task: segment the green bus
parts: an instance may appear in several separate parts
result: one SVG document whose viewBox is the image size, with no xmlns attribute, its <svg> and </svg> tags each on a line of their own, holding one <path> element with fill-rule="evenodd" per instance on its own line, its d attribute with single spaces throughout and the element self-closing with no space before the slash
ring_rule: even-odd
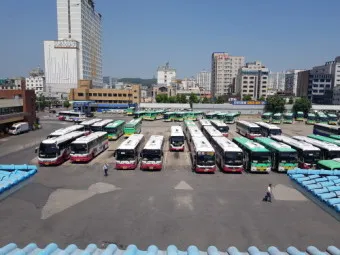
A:
<svg viewBox="0 0 340 255">
<path fill-rule="evenodd" d="M 340 146 L 340 140 L 335 139 L 330 137 L 325 137 L 325 136 L 310 134 L 312 135 L 308 135 L 309 138 L 311 138 L 321 141 L 330 143 Z"/>
<path fill-rule="evenodd" d="M 188 129 L 190 127 L 197 127 L 197 126 L 194 121 L 190 120 L 184 120 L 183 126 L 183 130 L 186 135 L 187 135 Z"/>
<path fill-rule="evenodd" d="M 275 113 L 272 117 L 271 123 L 276 124 L 281 124 L 282 122 L 282 113 Z"/>
<path fill-rule="evenodd" d="M 274 171 L 283 172 L 294 169 L 298 167 L 298 156 L 297 151 L 290 146 L 284 143 L 278 142 L 269 138 L 265 137 L 258 137 L 253 140 L 261 144 L 266 147 L 266 148 L 272 152 L 272 170 Z"/>
<path fill-rule="evenodd" d="M 328 137 L 338 140 L 340 140 L 340 135 L 331 135 Z"/>
<path fill-rule="evenodd" d="M 244 162 L 243 160 L 244 169 L 251 172 L 270 172 L 271 168 L 271 152 L 262 145 L 246 138 L 244 137 L 237 137 L 232 140 L 243 150 L 244 154 Z"/>
<path fill-rule="evenodd" d="M 135 107 L 128 107 L 130 108 L 126 109 L 125 114 L 129 116 L 130 116 L 134 115 L 135 109 Z"/>
<path fill-rule="evenodd" d="M 216 119 L 218 115 L 220 112 L 209 112 L 204 114 L 206 119 Z"/>
<path fill-rule="evenodd" d="M 225 112 L 221 113 L 223 112 L 219 113 L 216 115 L 216 119 L 220 120 L 224 122 L 225 122 L 226 118 L 228 113 L 223 113 Z"/>
<path fill-rule="evenodd" d="M 153 111 L 146 111 L 144 115 L 143 116 L 143 120 L 149 120 L 153 121 L 158 119 L 162 119 L 163 117 L 164 111 L 162 110 L 157 110 Z"/>
<path fill-rule="evenodd" d="M 186 113 L 186 119 L 190 120 L 194 120 L 195 121 L 200 117 L 202 116 L 203 112 L 199 111 L 190 111 Z"/>
<path fill-rule="evenodd" d="M 325 113 L 321 112 L 316 112 L 316 121 L 317 123 L 328 124 L 328 117 Z"/>
<path fill-rule="evenodd" d="M 308 113 L 307 117 L 306 124 L 312 125 L 316 123 L 316 118 L 315 114 L 311 113 Z"/>
<path fill-rule="evenodd" d="M 328 118 L 328 124 L 331 125 L 337 125 L 337 123 L 338 119 L 336 114 L 327 114 Z"/>
<path fill-rule="evenodd" d="M 238 116 L 239 118 L 240 114 L 239 112 L 233 112 L 231 113 L 227 113 L 225 119 L 225 123 L 228 124 L 234 124 Z"/>
<path fill-rule="evenodd" d="M 117 120 L 112 123 L 109 124 L 104 127 L 104 131 L 107 132 L 108 136 L 108 140 L 116 140 L 121 136 L 123 135 L 124 131 L 124 129 L 125 121 L 121 120 Z"/>
<path fill-rule="evenodd" d="M 163 114 L 163 121 L 166 122 L 172 122 L 174 120 L 175 116 L 175 112 L 167 112 Z"/>
<path fill-rule="evenodd" d="M 134 112 L 133 116 L 134 114 L 134 118 L 143 118 L 144 114 L 146 114 L 146 111 L 138 111 Z"/>
<path fill-rule="evenodd" d="M 273 113 L 271 112 L 266 112 L 262 114 L 261 118 L 263 122 L 270 123 Z"/>
<path fill-rule="evenodd" d="M 181 122 L 182 122 L 186 119 L 187 113 L 188 112 L 176 112 L 174 117 L 174 121 Z"/>
<path fill-rule="evenodd" d="M 317 169 L 332 170 L 340 170 L 340 159 L 334 159 L 330 160 L 322 160 L 318 161 L 317 165 Z"/>
<path fill-rule="evenodd" d="M 283 123 L 286 124 L 292 124 L 294 119 L 293 117 L 293 113 L 291 112 L 287 112 L 283 114 Z"/>
<path fill-rule="evenodd" d="M 142 119 L 140 118 L 136 119 L 134 119 L 125 124 L 124 131 L 124 137 L 128 137 L 134 134 L 138 134 L 142 132 L 141 131 Z"/>
<path fill-rule="evenodd" d="M 296 111 L 295 120 L 298 121 L 304 121 L 304 113 L 302 111 L 298 111 L 297 113 Z"/>
</svg>

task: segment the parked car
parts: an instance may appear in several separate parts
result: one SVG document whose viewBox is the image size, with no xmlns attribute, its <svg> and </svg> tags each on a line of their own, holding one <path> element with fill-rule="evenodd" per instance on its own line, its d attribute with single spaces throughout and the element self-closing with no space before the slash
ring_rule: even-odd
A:
<svg viewBox="0 0 340 255">
<path fill-rule="evenodd" d="M 18 122 L 20 123 L 16 123 L 11 126 L 8 132 L 9 134 L 18 135 L 18 134 L 30 131 L 30 128 L 28 122 Z"/>
</svg>

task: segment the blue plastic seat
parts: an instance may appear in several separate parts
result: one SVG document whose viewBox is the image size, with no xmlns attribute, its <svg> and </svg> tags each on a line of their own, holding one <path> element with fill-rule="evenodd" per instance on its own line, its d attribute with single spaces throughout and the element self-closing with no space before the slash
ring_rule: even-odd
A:
<svg viewBox="0 0 340 255">
<path fill-rule="evenodd" d="M 337 212 L 340 212 L 340 204 L 336 204 L 333 206 Z"/>
<path fill-rule="evenodd" d="M 308 184 L 310 185 L 306 185 L 306 188 L 311 191 L 315 189 L 317 189 L 324 188 L 319 184 Z"/>
<path fill-rule="evenodd" d="M 340 186 L 334 186 L 336 185 L 327 187 L 328 190 L 331 191 L 340 191 Z"/>
<path fill-rule="evenodd" d="M 333 175 L 333 170 L 320 170 L 320 175 L 328 175 L 326 176 L 330 175 Z"/>
<path fill-rule="evenodd" d="M 334 198 L 338 197 L 337 196 L 334 192 L 330 192 L 330 193 L 319 194 L 317 195 L 321 200 L 326 201 L 329 199 Z"/>
<path fill-rule="evenodd" d="M 327 181 L 323 182 L 320 182 L 318 183 L 324 187 L 332 186 L 335 184 L 331 181 Z"/>
<path fill-rule="evenodd" d="M 338 176 L 330 175 L 331 176 L 327 176 L 325 177 L 329 180 L 335 180 L 340 178 Z"/>
<path fill-rule="evenodd" d="M 319 189 L 315 189 L 314 188 L 313 193 L 318 194 L 328 193 L 330 191 L 328 189 L 324 187 L 324 188 Z"/>
<path fill-rule="evenodd" d="M 336 179 L 332 181 L 335 183 L 336 184 L 340 184 L 340 179 Z"/>
<path fill-rule="evenodd" d="M 340 197 L 335 197 L 337 198 L 332 198 L 327 200 L 327 203 L 330 205 L 340 204 Z"/>
</svg>

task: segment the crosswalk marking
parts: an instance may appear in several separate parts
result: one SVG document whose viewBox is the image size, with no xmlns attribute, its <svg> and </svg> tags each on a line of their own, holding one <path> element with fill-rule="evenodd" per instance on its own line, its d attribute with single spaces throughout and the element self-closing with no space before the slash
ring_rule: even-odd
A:
<svg viewBox="0 0 340 255">
<path fill-rule="evenodd" d="M 181 182 L 177 184 L 174 188 L 174 189 L 179 190 L 193 190 L 193 189 L 189 184 L 184 181 L 181 181 Z"/>
</svg>

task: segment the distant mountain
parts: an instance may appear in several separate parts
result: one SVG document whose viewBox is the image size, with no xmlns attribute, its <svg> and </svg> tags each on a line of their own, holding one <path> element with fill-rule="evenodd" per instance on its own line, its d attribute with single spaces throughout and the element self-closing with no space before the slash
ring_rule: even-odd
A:
<svg viewBox="0 0 340 255">
<path fill-rule="evenodd" d="M 150 86 L 157 83 L 157 80 L 155 79 L 149 79 L 133 78 L 123 78 L 118 80 L 119 82 L 130 83 L 141 84 L 143 86 Z"/>
</svg>

